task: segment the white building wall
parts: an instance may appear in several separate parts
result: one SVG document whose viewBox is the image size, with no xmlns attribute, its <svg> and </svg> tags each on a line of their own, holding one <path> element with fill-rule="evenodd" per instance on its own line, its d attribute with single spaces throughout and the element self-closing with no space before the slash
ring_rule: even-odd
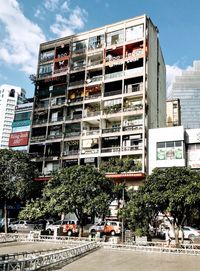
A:
<svg viewBox="0 0 200 271">
<path fill-rule="evenodd" d="M 171 127 L 155 129 L 150 129 L 149 132 L 149 151 L 148 156 L 149 172 L 147 173 L 151 174 L 152 170 L 157 167 L 159 168 L 163 168 L 176 166 L 178 167 L 185 166 L 186 164 L 185 154 L 184 139 L 184 127 L 182 126 L 179 126 L 175 127 Z M 160 142 L 169 142 L 171 141 L 182 141 L 182 150 L 183 152 L 182 159 L 173 159 L 157 160 L 157 143 Z"/>
<path fill-rule="evenodd" d="M 0 137 L 0 148 L 6 148 L 8 147 L 9 137 L 12 130 L 12 123 L 14 118 L 15 112 L 15 107 L 20 100 L 22 102 L 25 97 L 25 91 L 20 87 L 15 86 L 11 85 L 6 85 L 6 84 L 0 86 Z M 10 96 L 11 92 L 11 90 L 14 90 L 14 93 L 13 97 Z"/>
</svg>

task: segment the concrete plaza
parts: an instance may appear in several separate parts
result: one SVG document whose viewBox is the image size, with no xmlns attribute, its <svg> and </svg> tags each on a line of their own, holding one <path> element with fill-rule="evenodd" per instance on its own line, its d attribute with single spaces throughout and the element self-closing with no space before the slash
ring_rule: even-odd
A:
<svg viewBox="0 0 200 271">
<path fill-rule="evenodd" d="M 123 251 L 107 249 L 102 248 L 86 255 L 62 267 L 56 267 L 50 270 L 75 271 L 106 271 L 104 270 L 113 271 L 195 271 L 199 270 L 200 266 L 200 256 L 181 255 L 177 255 L 160 253 L 140 252 L 128 251 Z M 33 243 L 18 243 L 0 244 L 0 254 L 20 252 L 38 250 L 63 247 L 65 246 L 63 244 L 49 243 L 39 243 L 35 242 Z"/>
</svg>

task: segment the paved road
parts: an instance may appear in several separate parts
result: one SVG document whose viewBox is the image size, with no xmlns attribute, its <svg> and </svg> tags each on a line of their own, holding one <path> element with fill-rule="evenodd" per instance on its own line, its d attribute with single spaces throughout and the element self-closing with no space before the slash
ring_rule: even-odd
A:
<svg viewBox="0 0 200 271">
<path fill-rule="evenodd" d="M 104 249 L 100 249 L 79 259 L 63 267 L 51 269 L 51 270 L 70 271 L 137 271 L 196 271 L 200 270 L 200 256 L 178 255 L 170 255 L 166 254 L 138 252 L 124 251 L 113 251 Z M 6 245 L 0 244 L 0 254 L 27 251 L 39 250 L 53 248 L 63 247 L 63 244 L 47 243 L 11 243 Z"/>
</svg>

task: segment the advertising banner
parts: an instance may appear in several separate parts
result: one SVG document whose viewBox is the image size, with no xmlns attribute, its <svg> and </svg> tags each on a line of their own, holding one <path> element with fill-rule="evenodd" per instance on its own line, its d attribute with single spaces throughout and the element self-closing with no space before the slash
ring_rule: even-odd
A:
<svg viewBox="0 0 200 271">
<path fill-rule="evenodd" d="M 9 145 L 8 145 L 9 147 L 24 146 L 28 144 L 29 134 L 29 133 L 27 130 L 26 132 L 22 132 L 12 133 L 10 136 L 9 141 Z"/>
</svg>

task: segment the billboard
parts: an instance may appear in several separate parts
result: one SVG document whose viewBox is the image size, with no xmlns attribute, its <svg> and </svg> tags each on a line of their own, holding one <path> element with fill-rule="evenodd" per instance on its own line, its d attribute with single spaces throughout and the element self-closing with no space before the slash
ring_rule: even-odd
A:
<svg viewBox="0 0 200 271">
<path fill-rule="evenodd" d="M 181 146 L 181 148 L 179 147 L 174 147 L 170 148 L 157 148 L 157 160 L 168 160 L 179 159 L 183 159 L 183 150 Z"/>
<path fill-rule="evenodd" d="M 28 145 L 29 133 L 27 130 L 26 132 L 22 132 L 12 133 L 10 135 L 9 141 L 9 145 L 8 145 L 9 147 L 24 146 Z"/>
</svg>

